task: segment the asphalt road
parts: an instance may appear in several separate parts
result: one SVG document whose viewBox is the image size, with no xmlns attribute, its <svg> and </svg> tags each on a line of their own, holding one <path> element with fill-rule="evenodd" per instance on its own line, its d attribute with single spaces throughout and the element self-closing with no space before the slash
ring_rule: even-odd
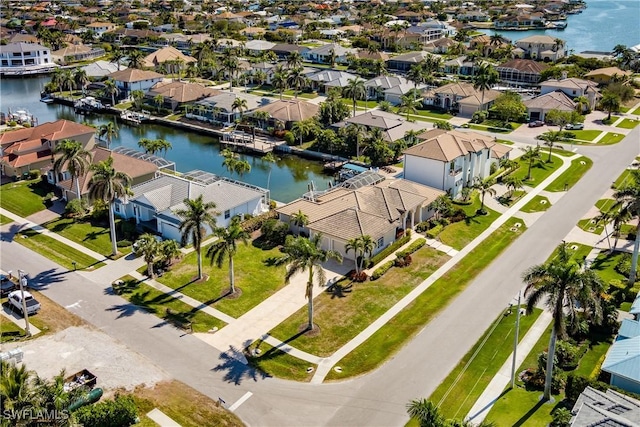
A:
<svg viewBox="0 0 640 427">
<path fill-rule="evenodd" d="M 254 426 L 401 426 L 407 421 L 405 406 L 410 399 L 429 396 L 522 287 L 520 276 L 527 267 L 543 262 L 589 208 L 595 203 L 622 171 L 640 152 L 640 128 L 636 128 L 619 144 L 606 147 L 580 147 L 579 151 L 594 160 L 594 165 L 584 178 L 475 279 L 472 284 L 390 361 L 373 373 L 356 379 L 339 383 L 317 385 L 301 384 L 264 377 L 196 339 L 165 325 L 156 317 L 133 308 L 124 300 L 107 292 L 108 283 L 93 283 L 77 273 L 67 272 L 50 261 L 15 243 L 0 242 L 0 266 L 5 270 L 23 269 L 31 274 L 32 282 L 40 283 L 46 295 L 120 341 L 131 349 L 149 358 L 176 378 L 214 399 L 222 398 L 228 407 L 248 392 L 254 393 L 235 412 L 248 424 Z"/>
</svg>

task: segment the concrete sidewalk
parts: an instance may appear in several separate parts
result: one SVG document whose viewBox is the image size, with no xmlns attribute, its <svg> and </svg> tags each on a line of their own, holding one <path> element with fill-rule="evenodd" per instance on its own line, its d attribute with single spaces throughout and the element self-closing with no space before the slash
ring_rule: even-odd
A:
<svg viewBox="0 0 640 427">
<path fill-rule="evenodd" d="M 475 424 L 482 422 L 490 411 L 492 407 L 499 398 L 507 386 L 510 384 L 511 376 L 513 353 L 511 353 L 487 387 L 475 403 L 466 417 L 465 420 L 471 421 Z M 516 352 L 516 369 L 521 365 L 541 336 L 545 333 L 553 318 L 550 312 L 543 311 L 524 337 L 519 341 Z"/>
</svg>

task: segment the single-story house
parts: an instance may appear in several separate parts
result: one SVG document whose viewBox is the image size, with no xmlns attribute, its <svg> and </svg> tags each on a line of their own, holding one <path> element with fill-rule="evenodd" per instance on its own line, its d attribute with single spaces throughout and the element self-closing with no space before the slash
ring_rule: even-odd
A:
<svg viewBox="0 0 640 427">
<path fill-rule="evenodd" d="M 628 395 L 620 393 L 612 389 L 608 389 L 604 392 L 587 386 L 578 398 L 571 411 L 572 415 L 571 424 L 572 427 L 615 426 L 637 426 L 640 419 L 640 400 L 634 398 Z"/>
<path fill-rule="evenodd" d="M 62 65 L 74 62 L 91 60 L 105 55 L 105 50 L 101 48 L 93 47 L 81 44 L 72 44 L 58 50 L 50 52 L 55 63 L 62 64 Z"/>
<path fill-rule="evenodd" d="M 245 43 L 245 48 L 250 55 L 258 56 L 262 54 L 267 51 L 271 50 L 276 44 L 276 43 L 271 42 L 263 40 L 251 40 Z"/>
<path fill-rule="evenodd" d="M 116 82 L 116 86 L 120 92 L 120 97 L 124 98 L 128 98 L 133 90 L 138 90 L 147 91 L 156 84 L 162 81 L 164 77 L 162 74 L 153 71 L 149 71 L 131 68 L 128 68 L 123 70 L 117 71 L 108 75 L 108 77 Z"/>
<path fill-rule="evenodd" d="M 521 59 L 517 58 L 506 62 L 496 67 L 502 82 L 509 84 L 527 86 L 536 86 L 541 79 L 541 72 L 550 67 L 546 64 L 528 59 Z"/>
<path fill-rule="evenodd" d="M 352 251 L 347 254 L 345 247 L 347 240 L 368 234 L 377 244 L 372 254 L 376 254 L 395 241 L 406 230 L 427 219 L 434 213 L 428 207 L 435 199 L 444 193 L 436 189 L 401 179 L 384 180 L 381 176 L 377 183 L 356 188 L 336 187 L 311 199 L 299 199 L 276 209 L 283 222 L 289 222 L 292 216 L 300 211 L 308 217 L 309 223 L 299 231 L 309 235 L 322 234 L 322 249 L 338 251 L 345 258 L 354 259 L 355 255 Z M 358 176 L 351 179 L 358 180 Z M 372 173 L 368 171 L 362 174 Z"/>
<path fill-rule="evenodd" d="M 219 90 L 206 87 L 201 84 L 176 81 L 168 82 L 163 81 L 155 84 L 145 95 L 148 102 L 155 103 L 155 97 L 159 95 L 163 97 L 163 101 L 162 106 L 170 109 L 174 111 L 181 106 L 190 103 L 219 94 Z"/>
<path fill-rule="evenodd" d="M 545 121 L 546 112 L 547 113 L 552 110 L 569 111 L 574 111 L 577 104 L 562 91 L 553 91 L 522 102 L 527 107 L 527 113 L 530 121 L 539 120 Z"/>
<path fill-rule="evenodd" d="M 469 61 L 466 56 L 463 55 L 446 61 L 443 64 L 443 71 L 447 74 L 459 75 L 466 76 L 470 76 L 474 75 L 475 71 L 476 65 L 473 61 Z"/>
<path fill-rule="evenodd" d="M 328 69 L 320 70 L 308 75 L 307 77 L 311 84 L 312 89 L 322 93 L 326 92 L 328 88 L 336 87 L 341 88 L 348 86 L 350 80 L 355 80 L 359 78 L 358 76 L 347 72 Z"/>
<path fill-rule="evenodd" d="M 98 60 L 82 67 L 81 67 L 86 73 L 88 77 L 92 78 L 101 79 L 117 71 L 119 67 L 116 63 L 103 60 Z"/>
<path fill-rule="evenodd" d="M 347 63 L 347 54 L 354 54 L 358 51 L 350 48 L 346 48 L 336 43 L 329 43 L 309 50 L 302 53 L 305 60 L 316 63 L 324 63 L 326 64 L 331 63 L 331 58 L 332 54 L 336 63 L 344 64 Z"/>
<path fill-rule="evenodd" d="M 299 99 L 291 99 L 287 100 L 278 100 L 258 108 L 253 112 L 263 111 L 269 114 L 270 118 L 269 122 L 274 124 L 277 122 L 284 124 L 285 128 L 289 129 L 293 123 L 309 119 L 315 117 L 319 111 L 319 106 L 315 104 Z"/>
<path fill-rule="evenodd" d="M 95 129 L 75 122 L 61 119 L 54 122 L 48 122 L 34 127 L 18 129 L 0 134 L 1 159 L 0 164 L 2 175 L 13 177 L 18 177 L 32 170 L 41 170 L 51 165 L 53 161 L 52 153 L 58 142 L 67 139 L 80 142 L 85 150 L 91 150 L 95 145 Z"/>
<path fill-rule="evenodd" d="M 390 70 L 394 70 L 402 72 L 406 72 L 410 70 L 413 66 L 421 62 L 428 57 L 431 53 L 424 51 L 419 51 L 417 52 L 411 52 L 404 54 L 398 55 L 391 58 L 387 61 L 387 68 Z"/>
<path fill-rule="evenodd" d="M 596 69 L 591 71 L 584 75 L 585 79 L 589 80 L 596 83 L 605 85 L 610 83 L 616 79 L 624 78 L 632 75 L 633 73 L 630 71 L 624 71 L 619 68 L 614 66 L 615 67 L 609 67 Z"/>
<path fill-rule="evenodd" d="M 126 219 L 134 218 L 138 225 L 160 235 L 166 239 L 181 240 L 181 233 L 179 229 L 182 219 L 175 212 L 185 208 L 184 200 L 188 198 L 194 199 L 202 195 L 205 202 L 214 202 L 216 206 L 216 225 L 222 227 L 227 227 L 234 216 L 248 214 L 257 215 L 269 209 L 269 193 L 266 189 L 229 179 L 216 176 L 212 174 L 204 173 L 210 177 L 212 182 L 207 184 L 197 181 L 171 175 L 161 174 L 156 178 L 132 187 L 133 195 L 124 200 L 118 200 L 114 208 L 116 215 Z M 202 175 L 202 171 L 194 171 L 185 175 L 189 176 L 194 172 L 194 176 Z M 212 230 L 206 227 L 206 233 L 210 234 Z"/>
<path fill-rule="evenodd" d="M 200 100 L 194 103 L 193 107 L 187 110 L 186 117 L 213 123 L 219 123 L 227 126 L 232 124 L 242 116 L 247 114 L 255 110 L 272 102 L 273 99 L 240 92 L 223 92 L 215 91 L 219 93 Z M 233 108 L 234 103 L 237 98 L 246 100 L 247 108 L 242 111 Z"/>
<path fill-rule="evenodd" d="M 623 319 L 618 335 L 610 348 L 602 365 L 602 371 L 609 373 L 611 377 L 610 384 L 633 393 L 640 393 L 640 320 Z"/>
<path fill-rule="evenodd" d="M 468 117 L 472 116 L 478 110 L 491 108 L 490 107 L 501 93 L 493 89 L 485 90 L 484 97 L 481 91 L 474 88 L 473 83 L 463 82 L 454 82 L 429 90 L 423 94 L 423 104 L 429 106 L 435 106 L 447 110 L 458 111 L 460 115 Z"/>
<path fill-rule="evenodd" d="M 299 52 L 304 58 L 305 54 L 311 49 L 309 47 L 298 45 L 286 43 L 279 43 L 272 47 L 271 51 L 272 51 L 281 59 L 285 59 L 294 51 Z"/>
<path fill-rule="evenodd" d="M 349 124 L 357 124 L 363 126 L 369 130 L 373 128 L 380 128 L 383 132 L 383 139 L 388 142 L 394 142 L 405 138 L 407 133 L 411 131 L 415 132 L 424 130 L 428 125 L 424 122 L 412 122 L 408 121 L 403 117 L 393 113 L 377 110 L 373 110 L 350 117 L 343 121 L 331 125 L 336 128 L 346 127 Z"/>
<path fill-rule="evenodd" d="M 448 131 L 437 129 L 432 129 L 418 136 L 421 142 L 404 151 L 404 175 L 405 179 L 445 191 L 455 198 L 459 195 L 463 187 L 471 185 L 475 178 L 485 179 L 489 176 L 491 163 L 496 162 L 498 158 L 508 157 L 508 147 L 502 147 L 492 156 L 493 148 L 496 144 L 494 138 L 474 132 L 464 132 L 456 130 Z"/>
<path fill-rule="evenodd" d="M 176 73 L 181 70 L 188 64 L 198 62 L 195 58 L 184 54 L 177 49 L 171 46 L 167 46 L 156 51 L 148 55 L 144 58 L 144 66 L 156 69 L 157 71 L 162 66 L 167 73 Z"/>
</svg>

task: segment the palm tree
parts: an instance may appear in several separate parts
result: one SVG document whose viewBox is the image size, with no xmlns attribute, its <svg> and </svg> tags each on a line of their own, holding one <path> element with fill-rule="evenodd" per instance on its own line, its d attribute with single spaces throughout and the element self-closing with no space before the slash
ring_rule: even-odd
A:
<svg viewBox="0 0 640 427">
<path fill-rule="evenodd" d="M 125 55 L 122 49 L 118 46 L 114 46 L 109 56 L 110 60 L 116 64 L 117 66 L 117 70 L 120 71 L 121 61 L 125 56 Z"/>
<path fill-rule="evenodd" d="M 479 191 L 481 194 L 481 206 L 478 212 L 483 215 L 487 212 L 484 209 L 484 200 L 486 194 L 490 194 L 492 197 L 496 195 L 496 190 L 492 187 L 496 182 L 491 178 L 483 179 L 479 177 L 475 177 L 474 182 L 472 188 Z"/>
<path fill-rule="evenodd" d="M 297 67 L 299 68 L 294 68 L 289 71 L 287 79 L 287 83 L 289 87 L 295 88 L 294 94 L 294 98 L 297 98 L 301 87 L 305 85 L 307 81 L 302 67 Z"/>
<path fill-rule="evenodd" d="M 553 365 L 557 337 L 562 338 L 566 336 L 567 325 L 575 327 L 578 322 L 578 316 L 580 312 L 594 323 L 600 323 L 602 316 L 601 294 L 604 290 L 604 284 L 597 274 L 587 267 L 579 265 L 576 261 L 571 259 L 567 244 L 563 242 L 558 248 L 558 255 L 547 263 L 530 267 L 523 275 L 523 279 L 527 286 L 525 290 L 527 313 L 531 314 L 539 302 L 546 296 L 546 306 L 551 310 L 553 318 L 553 325 L 547 355 L 546 376 L 543 399 L 550 400 Z"/>
<path fill-rule="evenodd" d="M 527 181 L 531 180 L 531 171 L 534 160 L 539 159 L 540 155 L 540 146 L 533 147 L 528 145 L 525 150 L 524 154 L 521 156 L 523 160 L 527 161 L 528 163 Z"/>
<path fill-rule="evenodd" d="M 297 237 L 288 236 L 282 251 L 284 255 L 276 259 L 275 264 L 280 265 L 288 264 L 285 276 L 285 282 L 288 284 L 291 278 L 297 274 L 308 270 L 308 275 L 305 296 L 308 300 L 308 330 L 313 330 L 313 297 L 314 277 L 323 286 L 326 282 L 326 275 L 321 263 L 327 262 L 330 258 L 342 263 L 342 256 L 336 251 L 322 249 L 322 233 L 317 233 L 313 237 L 309 238 L 299 236 Z"/>
<path fill-rule="evenodd" d="M 358 275 L 360 265 L 358 261 L 360 254 L 363 250 L 363 243 L 360 235 L 359 237 L 352 238 L 348 240 L 345 245 L 345 253 L 350 253 L 348 252 L 353 251 L 355 255 L 354 261 L 355 265 L 355 271 Z"/>
<path fill-rule="evenodd" d="M 620 234 L 621 226 L 630 220 L 631 216 L 628 211 L 618 207 L 614 208 L 611 208 L 607 211 L 600 211 L 600 214 L 595 219 L 597 224 L 603 223 L 607 239 L 609 244 L 610 252 L 616 249 Z M 607 231 L 606 227 L 610 222 L 613 226 L 613 230 L 611 234 L 615 237 L 613 246 L 611 245 L 608 231 Z"/>
<path fill-rule="evenodd" d="M 234 55 L 229 51 L 223 60 L 222 65 L 223 69 L 227 72 L 229 79 L 230 86 L 228 91 L 233 92 L 233 79 L 239 68 L 239 62 L 238 57 Z"/>
<path fill-rule="evenodd" d="M 308 215 L 307 215 L 300 210 L 299 209 L 297 213 L 293 213 L 290 217 L 289 222 L 296 227 L 297 227 L 297 233 L 300 234 L 302 228 L 303 228 L 309 223 L 309 219 Z"/>
<path fill-rule="evenodd" d="M 292 69 L 302 68 L 302 61 L 303 59 L 301 53 L 297 51 L 292 51 L 288 56 L 286 60 L 287 68 Z"/>
<path fill-rule="evenodd" d="M 356 154 L 356 158 L 360 158 L 360 145 L 366 136 L 366 129 L 364 126 L 354 123 L 350 123 L 344 128 L 346 137 L 348 141 L 355 143 Z"/>
<path fill-rule="evenodd" d="M 88 189 L 89 191 L 89 198 L 92 200 L 101 200 L 108 204 L 111 244 L 112 242 L 112 255 L 117 255 L 116 235 L 114 214 L 113 209 L 116 199 L 128 195 L 130 191 L 131 177 L 125 173 L 116 171 L 113 167 L 113 158 L 109 157 L 107 160 L 91 165 L 90 169 L 93 173 Z"/>
<path fill-rule="evenodd" d="M 621 56 L 626 52 L 628 51 L 628 47 L 624 45 L 620 44 L 617 44 L 613 49 L 612 51 L 615 55 L 617 57 Z"/>
<path fill-rule="evenodd" d="M 345 96 L 351 98 L 353 105 L 353 115 L 356 116 L 356 107 L 357 101 L 365 97 L 367 89 L 366 89 L 364 80 L 357 77 L 354 79 L 348 79 L 347 85 L 344 89 Z"/>
<path fill-rule="evenodd" d="M 616 202 L 610 210 L 621 210 L 620 214 L 629 218 L 640 218 L 640 170 L 630 170 L 631 181 L 626 184 L 621 188 L 614 192 L 613 197 Z M 628 283 L 631 287 L 635 283 L 638 260 L 638 256 L 640 247 L 640 238 L 636 237 L 634 243 L 631 266 Z M 636 227 L 636 236 L 640 236 L 640 219 Z"/>
<path fill-rule="evenodd" d="M 509 191 L 509 197 L 512 197 L 516 190 L 523 188 L 523 183 L 522 181 L 518 176 L 514 175 L 508 175 L 503 181 L 504 183 L 507 187 Z"/>
<path fill-rule="evenodd" d="M 128 57 L 128 63 L 127 65 L 129 68 L 142 69 L 144 62 L 145 55 L 143 51 L 136 49 L 130 49 Z"/>
<path fill-rule="evenodd" d="M 417 110 L 416 106 L 417 102 L 414 96 L 401 95 L 401 102 L 398 111 L 400 113 L 406 113 L 407 120 L 409 120 L 409 114 L 415 114 Z"/>
<path fill-rule="evenodd" d="M 298 138 L 299 138 L 300 144 L 304 143 L 303 142 L 303 138 L 309 135 L 312 131 L 313 126 L 311 122 L 307 120 L 303 120 L 294 123 L 291 128 L 291 132 Z"/>
<path fill-rule="evenodd" d="M 271 116 L 269 115 L 271 114 L 266 111 L 255 111 L 253 114 L 254 119 L 258 120 L 258 126 L 260 129 L 264 129 L 268 121 Z"/>
<path fill-rule="evenodd" d="M 540 135 L 540 139 L 544 141 L 544 145 L 548 146 L 549 148 L 547 163 L 551 163 L 552 151 L 553 147 L 557 145 L 562 139 L 562 132 L 549 131 Z"/>
<path fill-rule="evenodd" d="M 415 88 L 414 97 L 417 92 L 417 85 L 425 81 L 426 74 L 425 69 L 422 65 L 422 62 L 411 67 L 407 75 L 407 80 L 414 82 L 414 90 Z"/>
<path fill-rule="evenodd" d="M 139 109 L 143 106 L 142 105 L 145 93 L 141 90 L 133 90 L 131 93 L 131 98 L 133 99 L 133 103 L 136 108 Z"/>
<path fill-rule="evenodd" d="M 65 69 L 62 73 L 61 78 L 60 76 L 61 82 L 61 87 L 63 90 L 66 89 L 69 91 L 73 90 L 74 84 L 75 86 L 75 81 L 72 73 L 70 69 Z"/>
<path fill-rule="evenodd" d="M 215 263 L 218 268 L 222 268 L 225 258 L 228 258 L 229 270 L 229 277 L 230 287 L 229 294 L 235 294 L 235 287 L 234 264 L 233 258 L 237 251 L 237 241 L 242 241 L 246 246 L 250 237 L 248 232 L 244 230 L 241 224 L 240 217 L 235 216 L 231 221 L 227 228 L 221 227 L 214 229 L 213 233 L 218 239 L 214 244 L 210 246 L 205 256 L 210 259 L 211 264 Z"/>
<path fill-rule="evenodd" d="M 275 72 L 271 80 L 271 83 L 273 87 L 279 90 L 280 101 L 283 97 L 283 92 L 287 89 L 288 85 L 287 84 L 287 75 L 283 72 Z"/>
<path fill-rule="evenodd" d="M 411 418 L 416 419 L 419 423 L 420 427 L 446 427 L 446 421 L 440 412 L 437 406 L 432 402 L 425 399 L 421 399 L 419 400 L 412 400 L 407 406 L 407 411 Z"/>
<path fill-rule="evenodd" d="M 117 94 L 118 95 L 120 91 L 116 84 L 114 80 L 110 79 L 109 79 L 104 82 L 104 90 L 106 95 L 111 97 L 112 102 L 112 106 L 116 106 L 116 102 L 115 98 Z"/>
<path fill-rule="evenodd" d="M 203 202 L 203 194 L 194 199 L 185 198 L 183 202 L 186 207 L 185 209 L 178 210 L 174 213 L 183 219 L 180 225 L 180 230 L 182 234 L 181 243 L 184 246 L 191 240 L 197 254 L 198 276 L 198 280 L 203 280 L 202 266 L 201 245 L 206 235 L 206 226 L 213 230 L 216 226 L 216 217 L 220 213 L 215 211 L 216 205 L 214 202 Z"/>
<path fill-rule="evenodd" d="M 609 91 L 605 90 L 601 99 L 600 104 L 603 109 L 608 112 L 607 120 L 611 120 L 611 115 L 613 111 L 618 111 L 620 108 L 620 99 L 619 95 Z"/>
<path fill-rule="evenodd" d="M 62 168 L 66 166 L 66 168 L 71 176 L 72 186 L 75 181 L 76 198 L 81 198 L 81 192 L 79 178 L 85 175 L 89 168 L 91 160 L 91 153 L 84 149 L 81 143 L 77 141 L 68 139 L 59 142 L 52 153 L 61 155 L 55 161 L 53 165 L 54 172 L 57 174 L 62 172 Z"/>
<path fill-rule="evenodd" d="M 236 97 L 233 102 L 231 107 L 232 111 L 238 110 L 240 114 L 240 120 L 242 120 L 243 115 L 243 111 L 247 109 L 248 108 L 247 101 L 247 100 L 242 98 Z"/>
<path fill-rule="evenodd" d="M 362 249 L 362 255 L 360 269 L 361 270 L 363 269 L 363 265 L 364 259 L 367 255 L 371 256 L 374 250 L 377 246 L 377 242 L 373 240 L 373 238 L 369 235 L 361 235 Z"/>
<path fill-rule="evenodd" d="M 155 277 L 154 273 L 153 264 L 159 253 L 160 246 L 154 235 L 149 233 L 145 233 L 137 240 L 135 246 L 134 253 L 138 256 L 142 255 L 144 260 L 147 265 L 147 273 L 148 277 L 152 279 Z"/>
<path fill-rule="evenodd" d="M 154 103 L 155 103 L 159 113 L 160 109 L 164 102 L 164 96 L 161 94 L 157 94 L 153 99 Z"/>
<path fill-rule="evenodd" d="M 180 247 L 177 241 L 172 239 L 168 239 L 161 242 L 159 246 L 159 255 L 164 266 L 169 266 L 173 260 L 181 255 Z"/>
<path fill-rule="evenodd" d="M 486 62 L 482 62 L 478 67 L 477 71 L 473 79 L 473 85 L 474 89 L 481 91 L 481 109 L 485 108 L 484 107 L 484 99 L 485 91 L 491 89 L 492 85 L 496 84 L 499 80 L 499 74 L 493 66 Z"/>
<path fill-rule="evenodd" d="M 103 138 L 107 143 L 107 148 L 109 148 L 113 138 L 118 136 L 119 130 L 115 122 L 109 122 L 99 126 L 98 131 L 99 137 Z"/>
<path fill-rule="evenodd" d="M 588 113 L 590 110 L 590 104 L 591 106 L 589 99 L 585 96 L 580 96 L 573 99 L 573 100 L 576 104 L 576 110 L 579 114 Z"/>
<path fill-rule="evenodd" d="M 79 68 L 74 71 L 73 76 L 74 81 L 78 88 L 80 88 L 84 95 L 86 85 L 90 82 L 85 69 Z"/>
</svg>

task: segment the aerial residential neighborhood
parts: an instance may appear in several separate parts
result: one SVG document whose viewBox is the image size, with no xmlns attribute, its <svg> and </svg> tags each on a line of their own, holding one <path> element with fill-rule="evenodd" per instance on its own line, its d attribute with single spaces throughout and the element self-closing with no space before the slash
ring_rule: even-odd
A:
<svg viewBox="0 0 640 427">
<path fill-rule="evenodd" d="M 49 0 L 38 2 L 5 1 L 0 14 L 0 425 L 169 426 L 550 426 L 640 425 L 640 237 L 640 3 L 624 1 L 571 0 L 480 2 L 400 0 L 300 2 L 264 1 Z"/>
</svg>

